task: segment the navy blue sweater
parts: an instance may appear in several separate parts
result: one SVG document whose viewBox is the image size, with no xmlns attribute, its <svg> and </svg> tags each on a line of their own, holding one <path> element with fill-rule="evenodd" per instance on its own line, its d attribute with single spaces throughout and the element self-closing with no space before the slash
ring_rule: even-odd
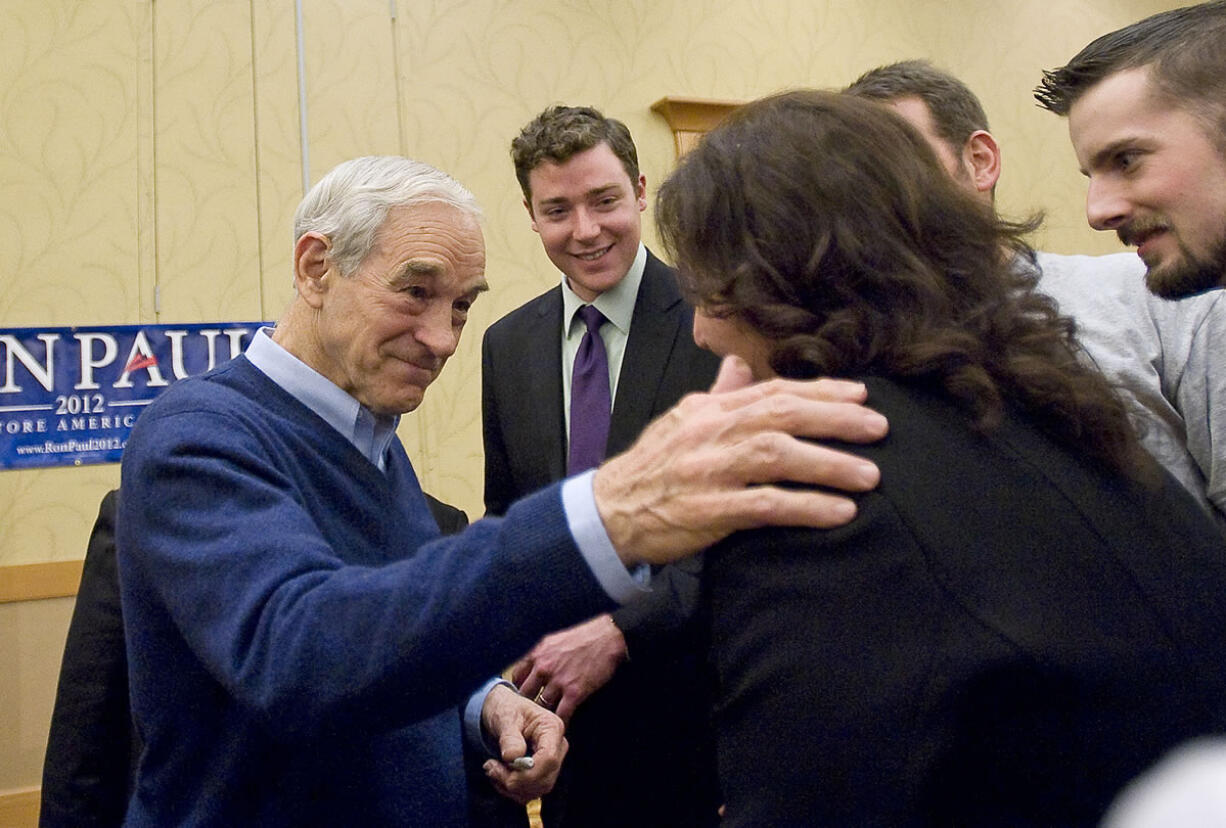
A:
<svg viewBox="0 0 1226 828">
<path fill-rule="evenodd" d="M 142 414 L 125 449 L 118 533 L 120 573 L 134 712 L 145 745 L 126 825 L 209 825 L 464 825 L 465 806 L 458 707 L 481 682 L 531 646 L 539 636 L 607 609 L 611 605 L 572 542 L 556 485 L 522 501 L 502 519 L 479 521 L 459 536 L 440 538 L 402 445 L 395 439 L 383 474 L 331 427 L 241 357 L 201 377 L 177 382 Z"/>
</svg>

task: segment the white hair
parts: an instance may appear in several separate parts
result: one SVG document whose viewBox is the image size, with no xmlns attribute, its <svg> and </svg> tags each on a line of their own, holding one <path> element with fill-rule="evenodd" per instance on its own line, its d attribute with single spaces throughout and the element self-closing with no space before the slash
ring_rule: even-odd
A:
<svg viewBox="0 0 1226 828">
<path fill-rule="evenodd" d="M 376 236 L 391 208 L 428 203 L 444 203 L 452 206 L 480 221 L 482 214 L 474 196 L 456 180 L 430 165 L 399 156 L 366 156 L 344 162 L 335 167 L 314 185 L 299 204 L 294 217 L 294 241 L 307 232 L 316 232 L 328 238 L 331 243 L 330 257 L 344 276 L 348 277 L 358 268 L 374 245 Z"/>
</svg>

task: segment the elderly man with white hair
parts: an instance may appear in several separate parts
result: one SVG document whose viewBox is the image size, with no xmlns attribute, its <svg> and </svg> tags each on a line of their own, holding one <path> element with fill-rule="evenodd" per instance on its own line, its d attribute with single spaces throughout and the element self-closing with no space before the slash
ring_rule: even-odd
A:
<svg viewBox="0 0 1226 828">
<path fill-rule="evenodd" d="M 293 266 L 296 295 L 273 331 L 260 331 L 245 354 L 202 376 L 176 383 L 143 412 L 125 449 L 118 526 L 118 557 L 134 719 L 143 742 L 127 825 L 412 825 L 466 825 L 460 705 L 472 735 L 491 747 L 485 772 L 504 794 L 523 801 L 550 788 L 566 748 L 560 719 L 489 677 L 544 634 L 608 610 L 649 590 L 646 566 L 683 557 L 740 528 L 768 523 L 840 524 L 852 519 L 855 503 L 829 491 L 767 485 L 782 480 L 859 492 L 877 484 L 875 465 L 792 435 L 866 441 L 884 434 L 884 419 L 862 407 L 863 385 L 831 382 L 750 384 L 745 365 L 727 362 L 711 393 L 687 398 L 623 455 L 517 502 L 503 518 L 478 521 L 460 534 L 441 538 L 396 430 L 400 415 L 416 408 L 457 344 L 473 301 L 487 288 L 480 214 L 471 194 L 444 173 L 409 159 L 373 156 L 341 164 L 309 191 L 296 213 Z"/>
</svg>

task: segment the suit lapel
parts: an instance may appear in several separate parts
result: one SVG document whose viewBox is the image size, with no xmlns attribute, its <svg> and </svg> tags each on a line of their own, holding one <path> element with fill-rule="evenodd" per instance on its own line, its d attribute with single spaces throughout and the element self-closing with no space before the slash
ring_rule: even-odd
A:
<svg viewBox="0 0 1226 828">
<path fill-rule="evenodd" d="M 527 368 L 523 393 L 525 416 L 522 422 L 529 424 L 533 439 L 531 444 L 539 446 L 539 450 L 530 452 L 531 456 L 537 457 L 544 466 L 542 473 L 544 481 L 565 478 L 566 468 L 563 406 L 561 343 L 562 310 L 561 287 L 549 292 L 537 308 L 537 323 L 528 331 L 523 363 Z"/>
<path fill-rule="evenodd" d="M 682 318 L 683 303 L 672 274 L 665 265 L 648 252 L 648 258 L 636 303 L 629 336 L 623 358 L 612 416 L 606 457 L 626 450 L 652 417 L 658 389 L 673 351 Z"/>
</svg>

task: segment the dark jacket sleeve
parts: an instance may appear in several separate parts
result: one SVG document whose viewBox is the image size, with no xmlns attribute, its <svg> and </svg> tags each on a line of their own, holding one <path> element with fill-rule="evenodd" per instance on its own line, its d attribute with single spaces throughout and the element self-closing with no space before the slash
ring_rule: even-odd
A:
<svg viewBox="0 0 1226 828">
<path fill-rule="evenodd" d="M 87 547 L 81 582 L 66 641 L 44 764 L 41 797 L 40 826 L 116 826 L 122 824 L 138 749 L 129 707 L 127 667 L 116 561 L 115 530 L 118 490 L 105 495 Z"/>
<path fill-rule="evenodd" d="M 510 473 L 510 461 L 504 436 L 501 428 L 494 368 L 492 362 L 492 347 L 488 331 L 482 342 L 482 406 L 484 469 L 484 500 L 487 517 L 504 515 L 514 498 Z"/>
<path fill-rule="evenodd" d="M 625 638 L 630 656 L 667 654 L 676 648 L 691 646 L 702 633 L 696 611 L 700 593 L 703 558 L 702 554 L 656 569 L 653 573 L 650 594 L 641 599 L 622 606 L 612 613 L 613 620 Z"/>
<path fill-rule="evenodd" d="M 449 504 L 443 502 L 426 493 L 425 497 L 430 510 L 443 535 L 450 535 L 458 533 L 468 526 L 469 520 L 465 512 Z"/>
</svg>

